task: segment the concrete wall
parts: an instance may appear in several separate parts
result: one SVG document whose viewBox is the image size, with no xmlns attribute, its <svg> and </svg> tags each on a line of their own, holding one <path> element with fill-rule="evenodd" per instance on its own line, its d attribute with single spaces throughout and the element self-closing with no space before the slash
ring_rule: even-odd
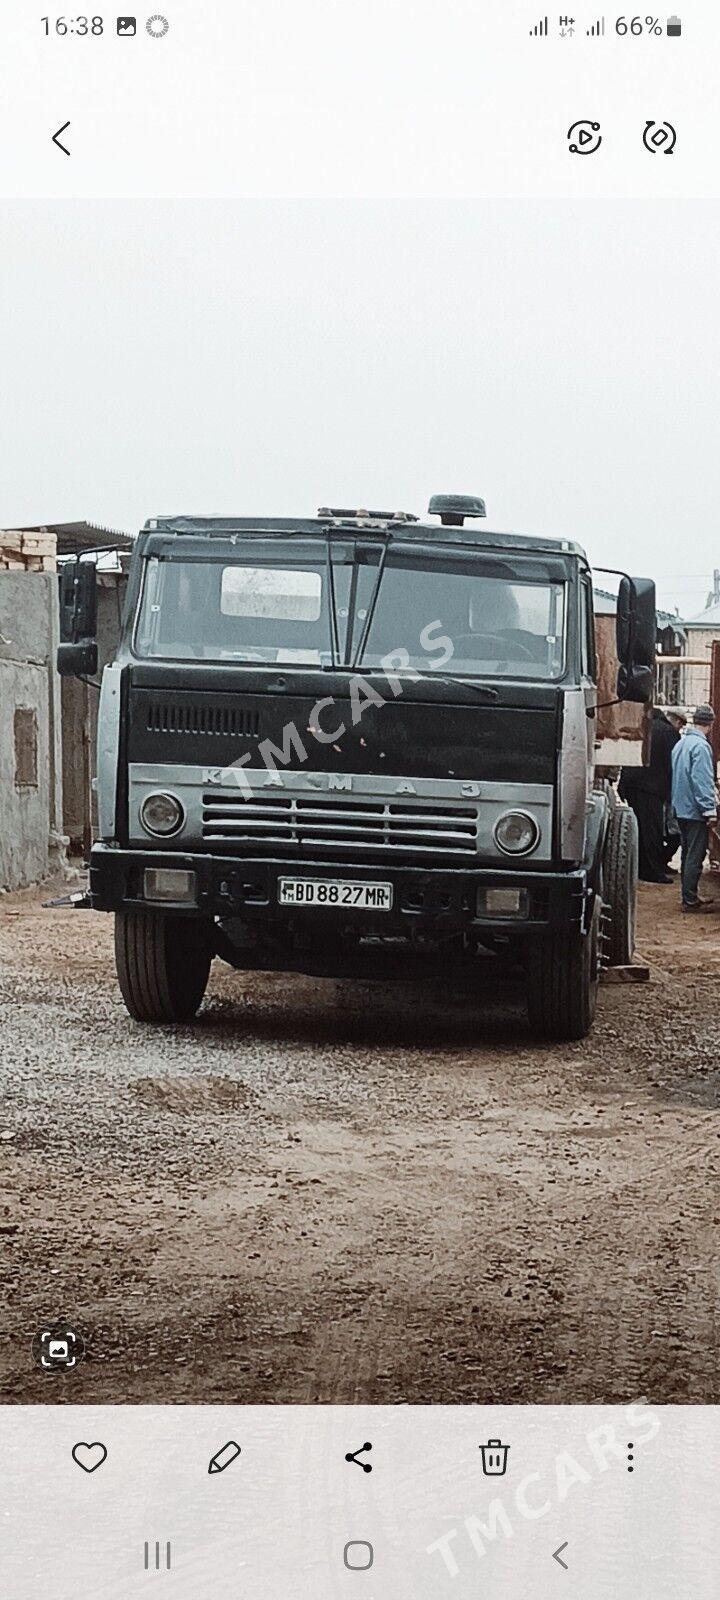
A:
<svg viewBox="0 0 720 1600">
<path fill-rule="evenodd" d="M 60 867 L 65 849 L 62 834 L 62 767 L 59 681 L 54 664 L 58 640 L 58 602 L 57 579 L 52 573 L 0 571 L 0 891 L 28 886 Z M 36 761 L 34 773 L 24 775 L 18 770 L 17 713 L 27 712 L 36 732 Z"/>
</svg>

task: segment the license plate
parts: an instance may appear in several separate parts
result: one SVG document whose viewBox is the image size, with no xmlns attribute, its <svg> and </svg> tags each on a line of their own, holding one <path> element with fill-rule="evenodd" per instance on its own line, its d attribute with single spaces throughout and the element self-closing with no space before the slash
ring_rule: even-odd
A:
<svg viewBox="0 0 720 1600">
<path fill-rule="evenodd" d="M 332 906 L 344 909 L 370 909 L 378 911 L 390 911 L 393 901 L 393 885 L 388 883 L 373 883 L 336 879 L 281 878 L 278 883 L 278 900 L 281 905 L 296 906 Z"/>
</svg>

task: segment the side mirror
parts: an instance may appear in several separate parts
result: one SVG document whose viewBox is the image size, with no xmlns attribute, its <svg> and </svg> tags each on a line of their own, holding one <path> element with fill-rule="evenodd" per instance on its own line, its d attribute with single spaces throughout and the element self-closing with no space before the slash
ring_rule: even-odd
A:
<svg viewBox="0 0 720 1600">
<path fill-rule="evenodd" d="M 57 670 L 62 675 L 89 676 L 97 670 L 98 654 L 96 639 L 97 627 L 97 570 L 95 561 L 76 560 L 63 563 L 60 575 L 60 643 L 57 655 Z"/>
<path fill-rule="evenodd" d="M 656 639 L 656 598 L 654 581 L 648 579 L 623 577 L 619 588 L 617 612 L 617 650 L 620 667 L 618 679 L 618 698 L 638 703 L 650 704 L 653 698 Z"/>
<path fill-rule="evenodd" d="M 60 575 L 60 638 L 63 643 L 76 643 L 82 639 L 94 639 L 97 629 L 97 571 L 95 562 L 75 560 L 63 563 Z"/>
<path fill-rule="evenodd" d="M 654 670 L 650 667 L 642 665 L 632 667 L 628 670 L 624 665 L 619 669 L 617 691 L 618 699 L 627 702 L 643 704 L 652 704 L 654 689 Z"/>
<path fill-rule="evenodd" d="M 67 642 L 59 644 L 57 652 L 57 671 L 62 676 L 68 676 L 87 677 L 92 676 L 97 672 L 98 664 L 98 646 L 94 640 L 86 640 L 77 643 Z"/>
</svg>

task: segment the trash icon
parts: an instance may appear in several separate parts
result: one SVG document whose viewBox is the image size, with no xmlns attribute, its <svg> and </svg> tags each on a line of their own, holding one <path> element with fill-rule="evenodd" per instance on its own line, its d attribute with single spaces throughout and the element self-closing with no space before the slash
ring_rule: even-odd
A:
<svg viewBox="0 0 720 1600">
<path fill-rule="evenodd" d="M 482 1455 L 483 1473 L 488 1476 L 502 1476 L 506 1473 L 508 1452 L 510 1447 L 502 1444 L 500 1440 L 489 1440 L 487 1444 L 479 1447 Z"/>
</svg>

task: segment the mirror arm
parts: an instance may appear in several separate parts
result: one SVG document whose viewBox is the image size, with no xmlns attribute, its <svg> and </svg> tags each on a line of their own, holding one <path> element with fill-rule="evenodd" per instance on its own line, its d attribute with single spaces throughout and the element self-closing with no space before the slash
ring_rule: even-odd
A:
<svg viewBox="0 0 720 1600">
<path fill-rule="evenodd" d="M 625 578 L 632 583 L 632 581 L 630 574 L 619 569 L 609 568 L 592 565 L 591 570 Z"/>
<path fill-rule="evenodd" d="M 586 716 L 591 719 L 595 716 L 598 711 L 610 708 L 624 703 L 622 699 L 617 698 L 607 702 L 600 703 L 590 707 L 586 708 Z"/>
</svg>

